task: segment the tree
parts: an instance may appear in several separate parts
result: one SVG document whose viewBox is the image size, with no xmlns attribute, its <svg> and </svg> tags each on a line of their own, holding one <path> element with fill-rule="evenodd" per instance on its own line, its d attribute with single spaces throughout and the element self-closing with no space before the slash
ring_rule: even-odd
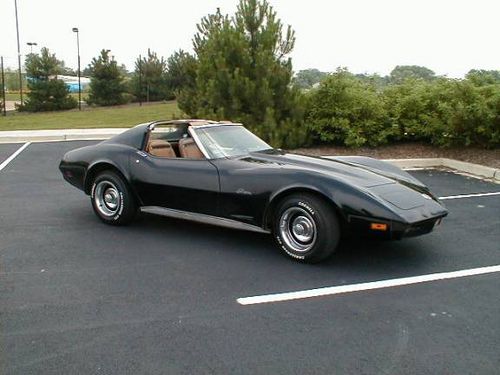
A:
<svg viewBox="0 0 500 375">
<path fill-rule="evenodd" d="M 422 79 L 428 81 L 435 79 L 436 77 L 435 73 L 431 70 L 427 68 L 422 66 L 412 65 L 398 65 L 391 71 L 390 76 L 391 83 L 395 84 L 402 83 L 406 79 L 412 78 L 413 79 Z"/>
<path fill-rule="evenodd" d="M 61 71 L 62 62 L 57 59 L 55 54 L 51 54 L 47 47 L 41 48 L 40 55 L 33 54 L 29 54 L 26 59 L 25 65 L 28 78 L 28 86 L 29 90 L 25 104 L 19 108 L 20 110 L 36 112 L 41 111 L 50 111 L 75 108 L 77 104 L 76 100 L 69 95 L 69 91 L 65 83 L 61 80 L 57 79 L 57 76 Z"/>
<path fill-rule="evenodd" d="M 262 137 L 276 146 L 297 146 L 306 140 L 305 128 L 300 126 L 303 115 L 302 98 L 298 89 L 291 87 L 292 73 L 292 65 L 289 55 L 293 49 L 295 41 L 294 31 L 289 26 L 285 28 L 273 9 L 266 1 L 250 0 L 240 0 L 235 16 L 222 15 L 219 9 L 215 14 L 204 17 L 198 25 L 198 31 L 193 40 L 197 60 L 195 89 L 188 92 L 182 89 L 178 105 L 191 116 L 218 119 L 229 119 L 243 122 Z"/>
<path fill-rule="evenodd" d="M 81 76 L 84 77 L 90 77 L 90 76 L 92 72 L 91 67 L 89 64 L 88 66 L 84 68 L 81 72 Z"/>
<path fill-rule="evenodd" d="M 318 69 L 307 69 L 305 70 L 300 70 L 295 76 L 293 80 L 294 85 L 300 89 L 311 89 L 315 85 L 321 82 L 329 73 L 319 71 Z"/>
<path fill-rule="evenodd" d="M 500 84 L 500 70 L 478 70 L 472 69 L 466 74 L 465 78 L 469 80 L 477 86 L 481 86 L 493 84 Z"/>
<path fill-rule="evenodd" d="M 102 106 L 108 106 L 122 104 L 126 102 L 125 89 L 123 73 L 114 58 L 111 58 L 109 54 L 110 50 L 103 49 L 98 57 L 94 58 L 89 66 L 91 79 L 89 96 L 87 102 L 91 104 Z"/>
<path fill-rule="evenodd" d="M 186 89 L 184 90 L 194 89 L 196 84 L 196 77 L 197 61 L 194 56 L 182 50 L 174 52 L 167 60 L 166 79 L 167 86 L 176 97 L 181 90 Z"/>
<path fill-rule="evenodd" d="M 59 64 L 59 70 L 61 75 L 76 76 L 78 72 L 66 66 L 64 61 L 60 59 Z"/>
<path fill-rule="evenodd" d="M 390 78 L 387 76 L 381 76 L 377 73 L 373 74 L 363 73 L 359 73 L 361 74 L 356 74 L 355 77 L 364 82 L 373 86 L 377 91 L 381 91 L 385 89 L 390 83 Z"/>
<path fill-rule="evenodd" d="M 134 72 L 131 81 L 132 92 L 135 96 L 137 98 L 148 101 L 157 101 L 169 99 L 172 97 L 166 82 L 166 72 L 167 64 L 163 57 L 159 58 L 155 52 L 148 51 L 147 57 L 139 58 L 136 60 Z"/>
</svg>

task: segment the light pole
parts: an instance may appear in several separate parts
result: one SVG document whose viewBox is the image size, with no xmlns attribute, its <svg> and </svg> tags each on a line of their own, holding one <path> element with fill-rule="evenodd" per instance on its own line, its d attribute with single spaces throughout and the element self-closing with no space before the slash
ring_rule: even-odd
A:
<svg viewBox="0 0 500 375">
<path fill-rule="evenodd" d="M 30 46 L 30 54 L 33 54 L 33 46 L 37 46 L 37 43 L 35 42 L 27 42 L 27 45 Z"/>
<path fill-rule="evenodd" d="M 22 82 L 21 61 L 20 45 L 19 30 L 18 17 L 17 4 L 17 0 L 14 0 L 15 4 L 15 11 L 16 23 L 17 43 L 18 60 L 19 78 L 20 96 L 21 106 L 23 103 L 23 87 Z"/>
<path fill-rule="evenodd" d="M 77 43 L 78 63 L 78 90 L 79 94 L 78 99 L 79 110 L 81 111 L 81 81 L 80 64 L 80 60 L 79 41 L 79 29 L 75 27 L 71 29 L 73 30 L 72 31 L 76 33 L 77 39 Z"/>
</svg>

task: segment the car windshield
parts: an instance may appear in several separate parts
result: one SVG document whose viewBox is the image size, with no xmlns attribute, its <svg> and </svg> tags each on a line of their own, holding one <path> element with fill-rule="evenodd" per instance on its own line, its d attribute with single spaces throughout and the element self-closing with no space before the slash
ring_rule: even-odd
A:
<svg viewBox="0 0 500 375">
<path fill-rule="evenodd" d="M 216 158 L 245 155 L 249 153 L 271 149 L 272 147 L 242 126 L 234 125 L 225 125 L 221 126 L 217 126 L 195 129 L 199 139 L 209 155 L 209 158 L 215 159 Z"/>
</svg>

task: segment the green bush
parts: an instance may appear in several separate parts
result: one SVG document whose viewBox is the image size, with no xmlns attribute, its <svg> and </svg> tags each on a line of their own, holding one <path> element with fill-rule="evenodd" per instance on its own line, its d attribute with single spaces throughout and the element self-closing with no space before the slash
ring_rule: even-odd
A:
<svg viewBox="0 0 500 375">
<path fill-rule="evenodd" d="M 428 117 L 429 113 L 434 112 L 434 104 L 431 91 L 433 84 L 424 81 L 420 79 L 408 79 L 400 84 L 395 84 L 387 86 L 381 94 L 388 118 L 390 124 L 393 131 L 390 138 L 391 141 L 400 141 L 429 140 L 428 130 L 430 121 Z"/>
<path fill-rule="evenodd" d="M 463 146 L 475 145 L 485 147 L 493 147 L 499 145 L 500 131 L 499 113 L 500 103 L 500 85 L 475 86 L 470 80 L 447 80 L 443 79 L 431 89 L 434 110 L 427 114 L 429 121 L 429 129 L 424 130 L 433 144 L 444 146 L 450 146 L 454 145 Z"/>
<path fill-rule="evenodd" d="M 318 89 L 312 92 L 309 101 L 307 117 L 307 122 L 310 129 L 316 133 L 322 141 L 339 143 L 351 146 L 360 146 L 364 145 L 375 146 L 387 142 L 389 136 L 394 132 L 387 120 L 387 114 L 380 96 L 373 86 L 360 80 L 346 70 L 340 69 L 321 82 Z"/>
<path fill-rule="evenodd" d="M 307 123 L 317 138 L 323 141 L 340 143 L 350 146 L 374 146 L 388 142 L 407 141 L 421 141 L 444 147 L 461 146 L 498 147 L 500 143 L 500 83 L 494 71 L 474 71 L 462 80 L 441 77 L 430 80 L 419 78 L 407 78 L 397 84 L 393 83 L 381 88 L 357 77 L 344 70 L 338 70 L 321 83 L 320 87 L 311 92 L 307 108 Z"/>
<path fill-rule="evenodd" d="M 394 140 L 424 140 L 440 146 L 469 146 L 494 147 L 499 145 L 500 119 L 500 85 L 494 84 L 477 86 L 470 80 L 455 80 L 442 78 L 432 82 L 425 82 L 421 80 L 408 80 L 401 84 L 389 86 L 383 93 L 384 100 L 389 119 L 394 128 L 399 129 L 394 136 Z"/>
</svg>

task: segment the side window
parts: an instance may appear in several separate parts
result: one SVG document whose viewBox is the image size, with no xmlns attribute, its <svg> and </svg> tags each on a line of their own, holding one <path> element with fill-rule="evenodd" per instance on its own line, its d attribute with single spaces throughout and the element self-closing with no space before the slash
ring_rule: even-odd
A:
<svg viewBox="0 0 500 375">
<path fill-rule="evenodd" d="M 150 134 L 150 139 L 159 139 L 164 140 L 170 142 L 178 142 L 182 138 L 188 136 L 187 127 L 184 125 L 179 125 L 174 124 L 168 125 L 158 126 L 153 129 Z"/>
<path fill-rule="evenodd" d="M 172 158 L 180 157 L 179 148 L 179 141 L 187 136 L 188 136 L 187 127 L 181 124 L 169 124 L 167 125 L 161 125 L 156 127 L 150 132 L 148 141 L 145 151 L 155 157 Z"/>
</svg>

